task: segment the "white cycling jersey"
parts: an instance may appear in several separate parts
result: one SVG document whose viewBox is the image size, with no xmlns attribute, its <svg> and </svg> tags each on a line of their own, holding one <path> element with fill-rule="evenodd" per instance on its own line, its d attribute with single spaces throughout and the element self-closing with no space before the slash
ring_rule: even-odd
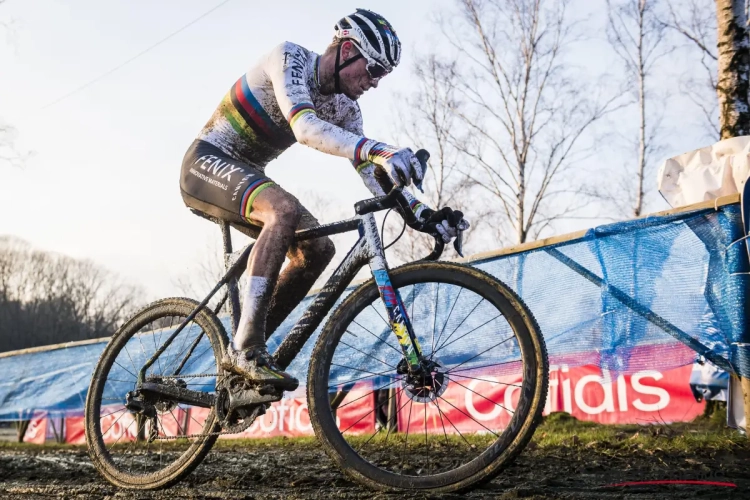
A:
<svg viewBox="0 0 750 500">
<path fill-rule="evenodd" d="M 325 153 L 350 159 L 369 190 L 376 196 L 385 194 L 374 176 L 376 166 L 368 160 L 365 153 L 374 142 L 364 136 L 362 115 L 358 103 L 343 94 L 321 94 L 318 79 L 320 56 L 296 44 L 285 42 L 276 47 L 235 82 L 197 138 L 212 144 L 230 156 L 263 170 L 267 164 L 297 141 Z M 417 216 L 424 206 L 405 191 Z"/>
</svg>

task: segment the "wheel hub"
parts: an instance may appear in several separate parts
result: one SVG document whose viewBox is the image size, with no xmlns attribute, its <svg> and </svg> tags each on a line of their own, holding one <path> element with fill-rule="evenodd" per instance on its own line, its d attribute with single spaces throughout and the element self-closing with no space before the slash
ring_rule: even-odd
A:
<svg viewBox="0 0 750 500">
<path fill-rule="evenodd" d="M 436 359 L 431 360 L 422 360 L 420 371 L 409 373 L 404 373 L 405 377 L 401 383 L 407 396 L 414 401 L 424 403 L 434 401 L 444 393 L 448 385 L 448 380 L 445 376 L 445 371 Z"/>
</svg>

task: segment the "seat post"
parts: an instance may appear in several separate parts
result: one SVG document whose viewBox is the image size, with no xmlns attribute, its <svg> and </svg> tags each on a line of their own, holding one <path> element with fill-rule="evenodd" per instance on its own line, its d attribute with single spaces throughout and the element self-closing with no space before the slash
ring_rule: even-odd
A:
<svg viewBox="0 0 750 500">
<path fill-rule="evenodd" d="M 236 335 L 239 323 L 241 308 L 239 296 L 238 276 L 232 276 L 227 284 L 229 296 L 229 305 L 232 328 L 232 336 Z M 229 265 L 229 257 L 232 253 L 232 243 L 229 223 L 225 220 L 220 220 L 219 224 L 221 228 L 224 251 L 224 257 L 225 265 L 228 271 Z"/>
</svg>

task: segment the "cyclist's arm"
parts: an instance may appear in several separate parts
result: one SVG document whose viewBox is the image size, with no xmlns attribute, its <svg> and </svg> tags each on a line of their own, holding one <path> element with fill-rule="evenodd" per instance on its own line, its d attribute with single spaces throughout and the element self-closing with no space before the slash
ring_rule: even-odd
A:
<svg viewBox="0 0 750 500">
<path fill-rule="evenodd" d="M 388 192 L 393 188 L 393 184 L 385 171 L 379 166 L 368 160 L 363 160 L 356 158 L 351 162 L 359 174 L 363 182 L 370 192 L 375 196 L 382 196 Z M 364 135 L 363 130 L 363 120 L 358 103 L 351 101 L 352 108 L 345 113 L 342 127 L 356 135 Z M 416 217 L 419 218 L 423 210 L 430 208 L 425 204 L 421 202 L 407 189 L 403 189 L 402 193 L 409 202 L 409 204 Z"/>
<path fill-rule="evenodd" d="M 313 105 L 307 82 L 309 77 L 308 62 L 309 52 L 290 42 L 284 42 L 270 53 L 266 65 L 266 70 L 272 83 L 279 108 L 286 118 L 298 142 L 325 153 L 353 160 L 355 154 L 362 154 L 362 148 L 357 145 L 367 143 L 367 139 L 319 118 Z"/>
</svg>

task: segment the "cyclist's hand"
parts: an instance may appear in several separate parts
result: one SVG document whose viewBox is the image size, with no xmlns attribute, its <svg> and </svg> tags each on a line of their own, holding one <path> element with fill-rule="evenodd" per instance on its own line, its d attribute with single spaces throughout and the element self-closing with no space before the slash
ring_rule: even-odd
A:
<svg viewBox="0 0 750 500">
<path fill-rule="evenodd" d="M 458 235 L 459 231 L 464 231 L 470 228 L 470 223 L 463 217 L 463 213 L 458 210 L 454 210 L 449 207 L 445 207 L 436 211 L 430 209 L 426 209 L 419 215 L 427 225 L 426 231 L 432 233 L 433 229 L 438 232 L 445 243 L 449 243 Z"/>
<path fill-rule="evenodd" d="M 424 176 L 424 169 L 422 165 L 411 149 L 407 148 L 400 149 L 383 143 L 377 143 L 370 149 L 368 157 L 370 161 L 383 167 L 394 184 L 399 187 L 409 186 L 413 180 L 416 186 L 421 190 L 421 186 Z"/>
</svg>

